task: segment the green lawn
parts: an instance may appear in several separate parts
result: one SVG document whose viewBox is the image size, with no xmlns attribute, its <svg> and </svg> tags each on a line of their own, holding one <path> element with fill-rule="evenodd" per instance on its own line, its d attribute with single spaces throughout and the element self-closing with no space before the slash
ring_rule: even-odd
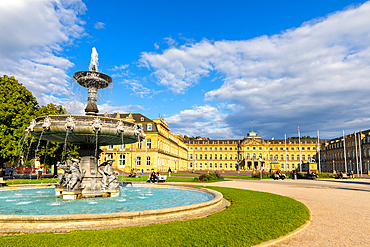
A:
<svg viewBox="0 0 370 247">
<path fill-rule="evenodd" d="M 233 204 L 222 211 L 204 218 L 173 222 L 165 224 L 156 224 L 140 227 L 128 227 L 119 229 L 92 231 L 75 231 L 63 234 L 45 233 L 0 236 L 0 246 L 95 246 L 203 246 L 252 246 L 285 235 L 303 225 L 310 217 L 308 208 L 301 203 L 290 198 L 272 194 L 238 189 L 215 187 L 208 187 L 219 191 Z"/>
</svg>

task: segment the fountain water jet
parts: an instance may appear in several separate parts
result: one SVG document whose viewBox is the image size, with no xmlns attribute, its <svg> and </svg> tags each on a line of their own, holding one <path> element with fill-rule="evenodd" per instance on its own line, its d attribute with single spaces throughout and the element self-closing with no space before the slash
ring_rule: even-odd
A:
<svg viewBox="0 0 370 247">
<path fill-rule="evenodd" d="M 27 129 L 34 137 L 38 137 L 49 141 L 53 141 L 65 143 L 63 153 L 68 143 L 80 145 L 79 156 L 80 154 L 80 160 L 67 160 L 59 165 L 65 172 L 55 190 L 57 195 L 63 195 L 63 199 L 74 199 L 83 197 L 116 196 L 119 191 L 117 174 L 113 172 L 112 161 L 110 160 L 98 165 L 98 158 L 101 152 L 98 147 L 109 145 L 118 145 L 139 142 L 146 137 L 144 132 L 138 128 L 138 125 L 128 121 L 112 118 L 96 116 L 98 112 L 97 101 L 97 91 L 107 87 L 112 84 L 112 79 L 107 75 L 97 72 L 98 58 L 97 53 L 94 47 L 90 65 L 92 70 L 76 72 L 72 77 L 80 85 L 88 89 L 88 101 L 85 111 L 85 115 L 56 115 L 44 116 L 33 119 L 30 125 Z"/>
</svg>

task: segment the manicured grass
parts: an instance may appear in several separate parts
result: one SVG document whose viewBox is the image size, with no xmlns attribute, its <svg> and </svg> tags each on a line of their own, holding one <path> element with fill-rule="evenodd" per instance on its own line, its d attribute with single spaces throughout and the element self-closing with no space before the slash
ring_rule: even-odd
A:
<svg viewBox="0 0 370 247">
<path fill-rule="evenodd" d="M 128 227 L 119 229 L 92 231 L 75 231 L 63 234 L 46 233 L 0 236 L 0 246 L 123 246 L 227 246 L 252 246 L 285 235 L 303 225 L 309 218 L 309 211 L 305 205 L 290 198 L 272 194 L 238 189 L 214 187 L 208 187 L 219 191 L 233 204 L 222 211 L 204 218 L 173 222 L 165 224 L 156 224 L 140 227 Z"/>
<path fill-rule="evenodd" d="M 3 181 L 8 185 L 17 184 L 39 184 L 44 183 L 42 184 L 49 183 L 56 183 L 60 180 L 59 179 L 53 178 L 42 178 L 41 180 L 33 179 L 8 179 Z"/>
<path fill-rule="evenodd" d="M 142 175 L 144 176 L 139 175 L 139 177 L 135 178 L 130 178 L 127 176 L 119 176 L 119 181 L 122 182 L 120 181 L 126 182 L 124 181 L 131 182 L 145 182 L 147 181 L 149 176 L 147 175 Z M 196 182 L 194 179 L 194 177 L 180 177 L 176 176 L 176 177 L 171 175 L 171 177 L 169 177 L 167 176 L 166 182 Z M 209 183 L 207 182 L 197 181 L 197 183 Z M 227 180 L 219 180 L 222 181 L 229 181 Z M 219 182 L 217 181 L 211 181 L 214 182 Z"/>
</svg>

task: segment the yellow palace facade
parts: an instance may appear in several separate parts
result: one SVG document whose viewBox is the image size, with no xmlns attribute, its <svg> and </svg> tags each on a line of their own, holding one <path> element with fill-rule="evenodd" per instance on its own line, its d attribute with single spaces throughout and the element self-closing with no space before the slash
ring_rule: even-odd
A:
<svg viewBox="0 0 370 247">
<path fill-rule="evenodd" d="M 270 171 L 280 170 L 285 171 L 290 171 L 296 169 L 304 171 L 314 171 L 318 170 L 316 159 L 318 147 L 318 143 L 317 139 L 302 139 L 300 144 L 298 139 L 276 140 L 265 140 L 252 131 L 245 137 L 241 140 L 184 140 L 180 134 L 176 135 L 171 133 L 167 121 L 159 115 L 157 119 L 152 120 L 141 114 L 118 114 L 120 113 L 109 114 L 105 113 L 104 116 L 127 120 L 137 123 L 144 132 L 146 136 L 145 141 L 138 143 L 122 145 L 115 145 L 100 147 L 102 151 L 100 158 L 100 163 L 108 159 L 114 159 L 113 167 L 122 172 L 130 172 L 131 170 L 147 172 L 153 171 L 167 172 L 170 167 L 172 171 L 208 171 L 234 171 L 238 170 L 245 171 L 261 170 Z M 324 145 L 325 141 L 321 140 L 321 145 Z M 301 168 L 299 164 L 303 164 Z"/>
<path fill-rule="evenodd" d="M 257 170 L 274 171 L 278 170 L 287 171 L 291 171 L 296 169 L 304 171 L 318 171 L 318 165 L 316 162 L 317 150 L 319 150 L 318 139 L 302 139 L 300 144 L 298 139 L 276 140 L 264 140 L 258 136 L 256 132 L 251 131 L 243 140 L 185 140 L 184 142 L 188 147 L 189 169 L 196 170 L 204 170 L 227 171 L 243 170 L 250 171 Z M 325 143 L 324 139 L 321 143 Z"/>
<path fill-rule="evenodd" d="M 182 139 L 182 137 L 173 135 L 169 130 L 168 123 L 159 115 L 158 119 L 153 120 L 149 119 L 141 114 L 121 114 L 117 113 L 113 114 L 109 114 L 105 113 L 104 116 L 107 116 L 134 122 L 138 124 L 139 128 L 143 129 L 146 136 L 145 141 L 132 144 L 120 145 L 113 145 L 101 147 L 102 152 L 100 156 L 100 162 L 103 162 L 107 159 L 114 159 L 113 167 L 124 172 L 130 172 L 132 169 L 138 172 L 150 172 L 151 170 L 167 172 L 170 167 L 172 171 L 181 170 L 186 170 L 188 165 L 187 152 L 187 148 Z"/>
</svg>

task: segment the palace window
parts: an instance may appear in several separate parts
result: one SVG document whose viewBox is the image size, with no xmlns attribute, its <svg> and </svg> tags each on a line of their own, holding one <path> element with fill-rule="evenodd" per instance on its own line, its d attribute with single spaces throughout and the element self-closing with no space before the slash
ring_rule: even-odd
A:
<svg viewBox="0 0 370 247">
<path fill-rule="evenodd" d="M 205 154 L 204 157 L 205 160 L 207 160 L 207 154 Z"/>
<path fill-rule="evenodd" d="M 209 157 L 210 160 L 212 160 L 212 154 L 210 154 Z"/>
<path fill-rule="evenodd" d="M 262 154 L 259 154 L 259 158 L 262 158 Z"/>
<path fill-rule="evenodd" d="M 204 150 L 207 150 L 207 148 L 206 146 Z"/>
<path fill-rule="evenodd" d="M 138 124 L 139 129 L 141 130 L 142 128 L 142 124 Z"/>
<path fill-rule="evenodd" d="M 247 147 L 247 150 L 249 150 L 249 147 Z"/>
<path fill-rule="evenodd" d="M 253 151 L 254 150 L 257 148 L 253 147 Z"/>
<path fill-rule="evenodd" d="M 307 150 L 310 150 L 310 147 L 307 147 Z"/>
<path fill-rule="evenodd" d="M 190 163 L 190 167 L 192 168 L 193 167 L 193 163 Z"/>
<path fill-rule="evenodd" d="M 302 151 L 306 150 L 304 149 L 306 148 L 302 147 Z"/>
<path fill-rule="evenodd" d="M 190 158 L 192 161 L 193 158 L 193 154 L 190 154 Z"/>
<path fill-rule="evenodd" d="M 256 159 L 256 154 L 253 154 L 253 159 Z"/>
<path fill-rule="evenodd" d="M 197 154 L 195 154 L 195 160 L 197 160 Z"/>
<path fill-rule="evenodd" d="M 219 155 L 219 156 L 222 161 L 222 154 Z"/>
<path fill-rule="evenodd" d="M 113 145 L 108 145 L 108 150 L 113 150 Z"/>
<path fill-rule="evenodd" d="M 232 151 L 232 147 L 230 147 L 229 150 Z"/>
<path fill-rule="evenodd" d="M 298 146 L 296 150 L 299 150 L 299 148 Z"/>
<path fill-rule="evenodd" d="M 197 150 L 197 147 L 195 147 L 195 150 Z"/>
<path fill-rule="evenodd" d="M 217 168 L 217 163 L 215 163 L 215 168 Z"/>
<path fill-rule="evenodd" d="M 316 150 L 315 146 L 314 148 L 313 146 L 313 150 Z"/>
<path fill-rule="evenodd" d="M 136 160 L 136 166 L 141 166 L 141 157 L 137 157 Z"/>
<path fill-rule="evenodd" d="M 279 148 L 275 147 L 275 151 L 279 150 L 277 149 Z"/>
<path fill-rule="evenodd" d="M 230 160 L 232 160 L 232 154 L 230 154 L 229 157 Z"/>
<path fill-rule="evenodd" d="M 148 131 L 152 130 L 152 124 L 148 124 L 147 127 L 147 129 Z"/>
<path fill-rule="evenodd" d="M 124 168 L 125 164 L 125 155 L 124 154 L 120 154 L 119 157 L 119 166 L 120 168 Z"/>
<path fill-rule="evenodd" d="M 237 151 L 237 147 L 235 147 L 235 151 Z"/>
<path fill-rule="evenodd" d="M 282 154 L 280 158 L 282 159 L 280 160 L 284 160 L 284 156 Z"/>
<path fill-rule="evenodd" d="M 200 154 L 199 158 L 201 161 L 202 158 L 202 154 Z"/>
<path fill-rule="evenodd" d="M 211 147 L 208 149 L 212 151 L 212 147 Z"/>
<path fill-rule="evenodd" d="M 305 155 L 302 155 L 302 160 L 305 160 Z"/>
<path fill-rule="evenodd" d="M 294 160 L 294 155 L 291 155 L 291 160 Z"/>
<path fill-rule="evenodd" d="M 149 166 L 150 166 L 150 157 L 147 157 L 146 161 L 146 165 Z"/>
<path fill-rule="evenodd" d="M 199 150 L 202 150 L 202 147 L 200 147 Z"/>
<path fill-rule="evenodd" d="M 262 150 L 262 147 L 259 147 L 259 150 Z"/>
<path fill-rule="evenodd" d="M 309 154 L 308 156 L 308 160 L 310 160 L 311 156 Z M 337 157 L 336 156 L 338 155 L 335 154 L 335 160 Z"/>
<path fill-rule="evenodd" d="M 216 152 L 217 151 L 217 147 L 215 147 Z"/>
<path fill-rule="evenodd" d="M 147 149 L 151 149 L 151 139 L 147 139 L 146 144 L 147 142 Z"/>
<path fill-rule="evenodd" d="M 212 163 L 210 163 L 209 166 L 209 168 L 212 168 Z"/>
<path fill-rule="evenodd" d="M 125 144 L 121 144 L 123 145 L 120 145 L 120 150 L 125 150 Z"/>
<path fill-rule="evenodd" d="M 270 160 L 272 160 L 273 159 L 273 155 L 270 155 Z"/>
<path fill-rule="evenodd" d="M 229 165 L 230 170 L 231 169 L 233 168 L 232 163 L 229 164 Z"/>
<path fill-rule="evenodd" d="M 234 157 L 235 160 L 237 160 L 237 154 L 235 154 Z"/>
<path fill-rule="evenodd" d="M 247 154 L 247 159 L 250 159 L 250 154 Z"/>
<path fill-rule="evenodd" d="M 294 151 L 294 147 L 291 147 L 291 150 Z"/>
<path fill-rule="evenodd" d="M 286 155 L 286 160 L 289 160 L 289 155 Z"/>
<path fill-rule="evenodd" d="M 202 163 L 200 163 L 199 166 L 199 168 L 202 168 Z"/>
<path fill-rule="evenodd" d="M 224 155 L 225 161 L 227 158 L 227 154 Z"/>
<path fill-rule="evenodd" d="M 281 164 L 281 169 L 283 169 L 284 168 L 284 164 Z"/>
<path fill-rule="evenodd" d="M 137 145 L 137 149 L 141 149 L 141 142 L 138 142 Z"/>
<path fill-rule="evenodd" d="M 300 160 L 300 156 L 298 154 L 297 156 L 297 160 Z"/>
<path fill-rule="evenodd" d="M 294 164 L 292 164 L 292 169 L 294 169 Z"/>
<path fill-rule="evenodd" d="M 283 150 L 283 147 L 280 147 L 280 150 Z"/>
</svg>

